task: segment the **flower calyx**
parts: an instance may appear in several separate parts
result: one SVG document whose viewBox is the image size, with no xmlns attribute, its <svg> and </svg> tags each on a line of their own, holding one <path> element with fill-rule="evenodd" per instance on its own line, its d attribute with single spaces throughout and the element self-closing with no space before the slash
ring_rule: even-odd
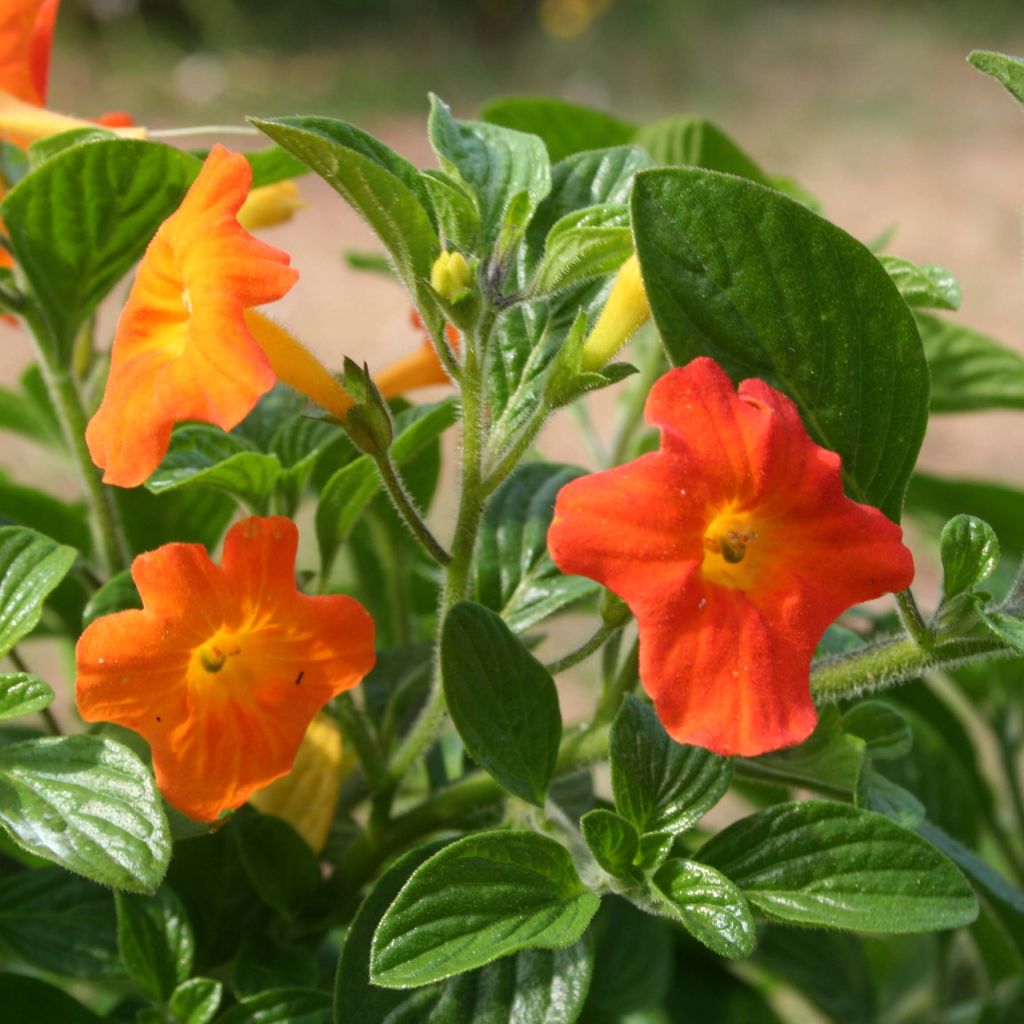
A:
<svg viewBox="0 0 1024 1024">
<path fill-rule="evenodd" d="M 358 449 L 376 458 L 386 455 L 392 443 L 394 432 L 392 415 L 387 403 L 370 374 L 367 364 L 360 365 L 346 356 L 344 364 L 344 387 L 357 402 L 348 412 L 342 423 L 351 440 Z"/>
</svg>

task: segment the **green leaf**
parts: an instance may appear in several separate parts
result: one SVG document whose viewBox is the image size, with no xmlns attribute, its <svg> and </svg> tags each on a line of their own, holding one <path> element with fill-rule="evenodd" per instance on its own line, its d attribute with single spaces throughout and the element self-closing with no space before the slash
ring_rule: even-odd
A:
<svg viewBox="0 0 1024 1024">
<path fill-rule="evenodd" d="M 585 472 L 577 467 L 551 463 L 528 463 L 521 466 L 498 488 L 485 514 L 479 537 L 475 587 L 477 601 L 499 612 L 513 631 L 522 632 L 570 604 L 597 591 L 599 585 L 582 577 L 562 575 L 547 552 L 546 534 L 553 515 L 555 497 L 563 486 Z"/>
<path fill-rule="evenodd" d="M 83 610 L 82 625 L 84 629 L 97 619 L 107 615 L 130 609 L 139 609 L 143 607 L 142 600 L 129 570 L 123 570 L 113 576 L 94 592 Z"/>
<path fill-rule="evenodd" d="M 316 514 L 316 529 L 324 579 L 328 576 L 339 548 L 366 507 L 381 489 L 381 482 L 375 465 L 369 456 L 363 455 L 337 470 L 323 486 Z M 455 422 L 457 414 L 455 400 L 449 399 L 436 404 L 414 406 L 396 417 L 395 436 L 390 452 L 392 460 L 400 466 L 415 459 L 431 443 Z"/>
<path fill-rule="evenodd" d="M 901 711 L 889 704 L 879 700 L 862 700 L 842 715 L 842 730 L 864 740 L 866 756 L 878 760 L 891 760 L 903 757 L 912 749 L 913 733 L 905 716 Z"/>
<path fill-rule="evenodd" d="M 410 294 L 432 303 L 432 291 L 428 285 L 432 263 L 439 249 L 437 235 L 428 215 L 418 191 L 423 188 L 415 168 L 372 137 L 343 121 L 321 117 L 288 117 L 268 120 L 252 119 L 252 123 L 324 179 L 364 218 L 386 247 L 400 277 Z"/>
<path fill-rule="evenodd" d="M 633 252 L 632 232 L 629 225 L 628 207 L 602 204 L 571 212 L 560 219 L 548 233 L 544 255 L 529 290 L 534 294 L 542 295 L 568 288 L 615 271 Z"/>
<path fill-rule="evenodd" d="M 51 704 L 54 699 L 54 693 L 49 685 L 37 677 L 27 673 L 18 672 L 0 674 L 0 721 L 27 715 L 43 709 Z"/>
<path fill-rule="evenodd" d="M 947 600 L 972 590 L 991 575 L 999 563 L 1000 555 L 998 540 L 995 533 L 987 523 L 974 516 L 962 514 L 950 520 L 943 529 L 941 537 L 941 556 L 943 568 L 943 599 Z"/>
<path fill-rule="evenodd" d="M 315 951 L 307 945 L 301 945 L 294 942 L 284 945 L 275 937 L 270 927 L 246 934 L 232 965 L 230 980 L 232 989 L 238 998 L 247 998 L 271 989 L 312 988 L 317 986 L 318 968 Z"/>
<path fill-rule="evenodd" d="M 78 736 L 32 740 L 0 748 L 0 822 L 24 848 L 90 879 L 115 888 L 146 893 L 157 889 L 169 863 L 171 841 L 161 802 L 149 769 L 137 755 L 121 744 L 96 736 Z"/>
<path fill-rule="evenodd" d="M 119 138 L 115 133 L 97 125 L 93 127 L 75 128 L 31 142 L 27 151 L 29 170 L 34 170 L 49 159 L 74 146 L 84 143 Z"/>
<path fill-rule="evenodd" d="M 653 879 L 654 887 L 690 934 L 721 956 L 735 959 L 749 956 L 753 948 L 756 935 L 752 912 L 740 889 L 721 873 L 703 864 L 684 860 L 669 860 L 658 870 Z"/>
<path fill-rule="evenodd" d="M 631 141 L 636 131 L 634 125 L 601 111 L 579 104 L 551 97 L 529 96 L 511 96 L 490 101 L 480 112 L 483 121 L 539 136 L 547 148 L 551 161 L 556 162 L 575 153 L 625 144 Z"/>
<path fill-rule="evenodd" d="M 6 197 L 0 207 L 18 264 L 43 310 L 61 356 L 68 357 L 78 331 L 100 302 L 137 261 L 161 222 L 174 211 L 200 168 L 198 159 L 163 144 L 122 138 L 78 144 L 56 155 L 25 177 Z"/>
<path fill-rule="evenodd" d="M 382 919 L 374 936 L 371 954 L 371 982 L 387 987 L 402 988 L 426 984 L 478 967 L 524 948 L 558 949 L 578 941 L 601 901 L 580 882 L 568 850 L 552 839 L 527 831 L 494 831 L 467 836 L 446 847 L 417 869 Z"/>
<path fill-rule="evenodd" d="M 335 1024 L 330 995 L 322 991 L 300 988 L 273 989 L 244 999 L 219 1018 L 217 1024 Z"/>
<path fill-rule="evenodd" d="M 92 538 L 84 504 L 70 504 L 33 488 L 20 486 L 0 477 L 0 525 L 14 525 L 29 526 L 53 540 L 70 546 L 83 553 L 88 553 L 92 545 Z"/>
<path fill-rule="evenodd" d="M 225 493 L 211 489 L 195 488 L 183 488 L 154 495 L 144 487 L 128 489 L 115 488 L 115 502 L 120 511 L 131 555 L 151 550 L 163 543 L 178 542 L 199 543 L 211 549 L 216 547 L 237 510 L 237 503 Z"/>
<path fill-rule="evenodd" d="M 179 985 L 171 995 L 169 1006 L 177 1024 L 208 1024 L 215 1016 L 222 1000 L 223 988 L 222 983 L 210 978 L 200 977 L 190 979 Z"/>
<path fill-rule="evenodd" d="M 160 465 L 145 483 L 147 490 L 157 495 L 187 487 L 207 487 L 227 493 L 255 513 L 263 513 L 281 472 L 281 464 L 276 456 L 262 453 L 236 435 L 228 434 L 212 426 L 192 424 L 177 428 L 172 435 L 170 446 Z"/>
<path fill-rule="evenodd" d="M 719 869 L 741 888 L 752 904 L 774 917 L 797 924 L 892 934 L 948 929 L 969 924 L 977 916 L 977 903 L 968 885 L 953 864 L 926 841 L 877 814 L 826 800 L 779 804 L 734 823 L 707 842 L 698 853 L 700 860 Z"/>
<path fill-rule="evenodd" d="M 463 183 L 439 170 L 430 169 L 419 172 L 441 230 L 446 240 L 465 252 L 474 252 L 479 244 L 480 220 L 475 198 Z"/>
<path fill-rule="evenodd" d="M 117 893 L 116 898 L 119 946 L 122 960 L 134 984 L 145 997 L 155 1004 L 164 1004 L 179 985 L 189 977 L 194 959 L 195 943 L 191 925 L 182 903 L 168 887 L 162 886 L 153 896 L 142 896 L 131 893 Z"/>
<path fill-rule="evenodd" d="M 618 813 L 633 823 L 639 833 L 663 832 L 682 833 L 692 828 L 708 810 L 718 802 L 728 789 L 732 775 L 731 761 L 703 749 L 678 744 L 668 736 L 651 705 L 629 694 L 625 699 L 612 727 L 610 739 L 611 781 Z"/>
<path fill-rule="evenodd" d="M 841 455 L 846 486 L 854 498 L 875 505 L 896 521 L 923 436 L 928 410 L 928 371 L 912 314 L 874 255 L 849 235 L 781 194 L 735 177 L 702 170 L 648 170 L 637 175 L 633 201 L 633 221 L 646 292 L 672 362 L 682 365 L 699 355 L 713 356 L 735 380 L 760 376 L 796 401 L 814 440 Z"/>
<path fill-rule="evenodd" d="M 13 875 L 0 882 L 0 942 L 17 957 L 39 970 L 71 977 L 96 977 L 120 974 L 122 970 L 118 955 L 113 901 L 109 891 L 55 867 L 47 866 Z"/>
<path fill-rule="evenodd" d="M 1024 358 L 1014 350 L 986 336 L 945 319 L 917 312 L 916 319 L 931 374 L 931 412 L 950 413 L 1005 408 L 1017 409 L 1024 408 Z"/>
<path fill-rule="evenodd" d="M 915 828 L 925 817 L 925 807 L 909 790 L 892 781 L 872 766 L 868 765 L 862 774 L 856 800 L 857 805 L 884 815 L 905 828 Z"/>
<path fill-rule="evenodd" d="M 243 154 L 250 165 L 253 175 L 251 188 L 255 189 L 305 175 L 310 168 L 280 147 L 272 146 L 263 150 L 247 152 Z"/>
<path fill-rule="evenodd" d="M 993 77 L 1005 87 L 1018 102 L 1024 104 L 1024 59 L 992 51 L 974 50 L 968 56 L 968 61 L 979 70 Z"/>
<path fill-rule="evenodd" d="M 877 258 L 891 278 L 906 302 L 912 307 L 951 310 L 959 309 L 962 299 L 962 293 L 959 284 L 945 268 L 937 265 L 919 265 L 903 258 L 880 254 Z"/>
<path fill-rule="evenodd" d="M 56 419 L 44 385 L 41 380 L 38 366 L 33 365 L 20 377 L 20 387 L 16 390 L 0 387 L 0 427 L 54 449 L 61 450 L 65 444 L 60 426 Z"/>
<path fill-rule="evenodd" d="M 277 817 L 248 812 L 241 818 L 233 832 L 244 868 L 261 899 L 284 916 L 294 916 L 312 897 L 320 884 L 320 869 L 316 856 L 307 844 L 288 823 Z"/>
<path fill-rule="evenodd" d="M 670 118 L 640 128 L 633 141 L 644 148 L 657 164 L 668 166 L 692 166 L 732 174 L 768 186 L 769 181 L 762 170 L 735 142 L 713 123 L 701 117 L 684 116 Z"/>
<path fill-rule="evenodd" d="M 510 792 L 542 808 L 556 763 L 562 724 L 557 691 L 550 673 L 530 654 L 497 614 L 475 603 L 464 601 L 455 605 L 445 617 L 440 642 L 440 664 L 448 710 L 470 756 Z"/>
<path fill-rule="evenodd" d="M 634 864 L 639 854 L 639 834 L 630 822 L 611 811 L 601 808 L 589 812 L 580 819 L 581 832 L 594 858 L 603 869 L 615 877 L 632 877 Z"/>
<path fill-rule="evenodd" d="M 71 568 L 77 556 L 77 552 L 27 527 L 0 527 L 0 657 L 6 654 L 16 643 L 33 630 L 40 620 L 44 600 L 54 590 Z"/>
<path fill-rule="evenodd" d="M 517 194 L 525 192 L 529 196 L 525 217 L 525 222 L 551 189 L 550 158 L 540 137 L 484 122 L 455 120 L 446 104 L 432 95 L 428 127 L 431 143 L 444 171 L 466 183 L 475 196 L 480 214 L 482 236 L 485 241 L 494 241 L 508 205 Z"/>
<path fill-rule="evenodd" d="M 8 1019 L 12 1022 L 30 1021 L 34 1024 L 105 1024 L 101 1018 L 59 989 L 39 979 L 22 975 L 0 973 L 0 1002 Z"/>
</svg>

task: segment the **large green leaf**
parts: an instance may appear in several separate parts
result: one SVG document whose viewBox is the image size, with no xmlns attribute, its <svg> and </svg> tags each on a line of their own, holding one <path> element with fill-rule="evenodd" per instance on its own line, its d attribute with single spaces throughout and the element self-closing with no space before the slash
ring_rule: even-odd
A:
<svg viewBox="0 0 1024 1024">
<path fill-rule="evenodd" d="M 285 916 L 297 913 L 312 897 L 320 882 L 320 869 L 315 854 L 297 832 L 286 822 L 272 815 L 242 814 L 233 835 L 238 845 L 242 863 L 251 882 L 263 901 Z"/>
<path fill-rule="evenodd" d="M 366 507 L 382 488 L 378 472 L 370 456 L 364 454 L 338 470 L 328 479 L 322 490 L 316 514 L 316 528 L 324 579 L 328 575 L 339 548 Z M 399 466 L 413 459 L 456 421 L 456 403 L 451 399 L 432 405 L 413 406 L 396 417 L 395 437 L 390 450 L 390 457 Z"/>
<path fill-rule="evenodd" d="M 374 936 L 371 955 L 371 981 L 384 987 L 404 988 L 427 984 L 483 965 L 503 956 L 528 948 L 559 949 L 578 941 L 598 906 L 600 899 L 582 885 L 567 849 L 553 839 L 527 831 L 495 831 L 468 836 L 446 847 L 417 869 L 384 916 Z"/>
<path fill-rule="evenodd" d="M 178 985 L 190 977 L 195 951 L 195 943 L 191 925 L 180 901 L 168 887 L 163 886 L 152 896 L 142 896 L 132 893 L 116 893 L 118 940 L 122 961 L 136 987 L 152 1002 L 160 1004 L 167 1002 Z"/>
<path fill-rule="evenodd" d="M 560 488 L 585 472 L 577 467 L 551 463 L 528 463 L 519 467 L 496 492 L 486 512 L 479 537 L 475 588 L 477 601 L 501 614 L 511 629 L 522 632 L 568 605 L 597 591 L 595 582 L 577 576 L 565 576 L 556 568 L 547 551 L 546 534 L 552 518 L 555 498 Z"/>
<path fill-rule="evenodd" d="M 55 867 L 48 866 L 12 875 L 0 883 L 0 942 L 26 963 L 46 972 L 74 977 L 113 976 L 122 972 L 118 953 L 113 898 L 108 890 Z"/>
<path fill-rule="evenodd" d="M 853 237 L 781 194 L 733 176 L 693 169 L 641 171 L 634 187 L 633 223 L 647 296 L 672 361 L 682 365 L 699 355 L 713 356 L 735 380 L 752 376 L 765 379 L 794 398 L 813 437 L 842 457 L 846 485 L 852 496 L 882 509 L 890 518 L 899 519 L 904 493 L 922 440 L 928 412 L 928 370 L 912 314 L 876 258 Z"/>
<path fill-rule="evenodd" d="M 620 145 L 631 142 L 636 130 L 634 125 L 601 111 L 579 104 L 551 97 L 533 96 L 513 96 L 495 99 L 482 107 L 481 116 L 483 121 L 539 136 L 545 142 L 552 163 L 579 152 Z"/>
<path fill-rule="evenodd" d="M 0 721 L 27 715 L 47 707 L 54 699 L 54 692 L 46 682 L 30 674 L 19 672 L 0 674 Z"/>
<path fill-rule="evenodd" d="M 478 604 L 466 601 L 456 604 L 445 617 L 440 641 L 440 661 L 447 708 L 470 756 L 512 793 L 542 808 L 557 758 L 562 726 L 557 690 L 550 674 L 525 648 L 498 615 Z"/>
<path fill-rule="evenodd" d="M 156 890 L 165 873 L 170 856 L 171 841 L 164 812 L 149 768 L 129 748 L 100 736 L 78 736 L 32 740 L 0 748 L 0 822 L 25 849 L 93 880 L 115 888 L 146 893 Z"/>
<path fill-rule="evenodd" d="M 766 185 L 770 182 L 757 164 L 724 132 L 713 123 L 701 117 L 683 116 L 671 118 L 641 127 L 632 141 L 644 148 L 658 164 L 668 166 L 689 166 L 729 173 Z"/>
<path fill-rule="evenodd" d="M 39 623 L 45 598 L 54 590 L 71 568 L 77 556 L 77 552 L 27 527 L 0 527 L 0 658 Z"/>
<path fill-rule="evenodd" d="M 1024 104 L 1024 59 L 992 51 L 974 50 L 968 56 L 968 61 L 979 70 L 1000 82 L 1018 102 Z"/>
<path fill-rule="evenodd" d="M 651 705 L 631 695 L 625 700 L 613 724 L 610 740 L 610 756 L 612 783 L 617 812 L 633 823 L 640 833 L 668 832 L 682 833 L 693 827 L 707 811 L 717 803 L 728 789 L 732 775 L 731 761 L 701 748 L 681 745 L 668 736 Z"/>
<path fill-rule="evenodd" d="M 0 206 L 17 262 L 41 306 L 63 356 L 68 356 L 78 330 L 103 298 L 139 258 L 158 226 L 179 204 L 201 165 L 196 158 L 163 144 L 115 138 L 76 145 L 51 158 L 27 176 L 8 195 Z"/>
<path fill-rule="evenodd" d="M 714 866 L 739 886 L 752 904 L 774 917 L 799 924 L 893 934 L 946 929 L 967 925 L 977 916 L 977 902 L 971 889 L 954 865 L 928 842 L 880 815 L 828 800 L 779 804 L 733 824 L 709 840 L 698 853 L 699 860 Z"/>
<path fill-rule="evenodd" d="M 428 288 L 431 266 L 439 248 L 437 235 L 417 190 L 422 189 L 414 168 L 376 140 L 343 121 L 321 117 L 287 117 L 268 120 L 252 120 L 256 126 L 328 182 L 370 225 L 387 249 L 398 273 L 410 294 L 422 297 Z"/>
<path fill-rule="evenodd" d="M 542 140 L 534 135 L 483 122 L 456 120 L 442 101 L 432 95 L 428 128 L 432 145 L 444 171 L 466 182 L 476 197 L 481 219 L 481 230 L 485 241 L 493 241 L 507 209 L 514 198 L 525 193 L 528 197 L 521 215 L 524 225 L 551 188 L 550 160 Z"/>
<path fill-rule="evenodd" d="M 1024 409 L 1024 358 L 1015 351 L 988 337 L 949 320 L 918 312 L 916 319 L 931 374 L 931 412 L 949 413 L 1002 408 Z"/>
</svg>

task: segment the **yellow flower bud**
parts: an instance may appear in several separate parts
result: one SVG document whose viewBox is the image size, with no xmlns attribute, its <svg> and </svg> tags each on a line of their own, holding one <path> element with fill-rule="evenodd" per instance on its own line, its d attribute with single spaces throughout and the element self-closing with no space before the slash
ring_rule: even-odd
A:
<svg viewBox="0 0 1024 1024">
<path fill-rule="evenodd" d="M 638 259 L 634 253 L 620 268 L 605 305 L 595 326 L 582 347 L 582 368 L 584 372 L 596 372 L 606 365 L 629 339 L 649 318 L 651 314 L 640 271 Z"/>
<path fill-rule="evenodd" d="M 310 724 L 290 772 L 254 794 L 248 801 L 262 813 L 279 817 L 292 826 L 315 852 L 320 853 L 326 844 L 339 794 L 344 768 L 341 734 L 337 723 L 329 716 L 321 712 Z"/>
<path fill-rule="evenodd" d="M 289 179 L 253 189 L 249 194 L 238 213 L 237 218 L 239 222 L 246 230 L 251 231 L 276 225 L 290 220 L 295 213 L 306 205 L 300 196 L 298 187 L 295 181 Z"/>
<path fill-rule="evenodd" d="M 431 275 L 431 284 L 436 293 L 443 299 L 450 302 L 461 292 L 470 286 L 472 275 L 469 267 L 462 253 L 455 251 L 441 253 L 432 266 Z"/>
<path fill-rule="evenodd" d="M 304 346 L 284 328 L 255 310 L 247 310 L 244 315 L 249 330 L 267 356 L 276 378 L 299 391 L 338 419 L 344 419 L 354 403 L 337 378 Z"/>
</svg>

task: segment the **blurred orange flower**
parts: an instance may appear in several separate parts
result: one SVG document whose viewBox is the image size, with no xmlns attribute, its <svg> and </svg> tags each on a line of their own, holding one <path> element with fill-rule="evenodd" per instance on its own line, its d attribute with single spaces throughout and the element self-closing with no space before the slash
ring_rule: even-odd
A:
<svg viewBox="0 0 1024 1024">
<path fill-rule="evenodd" d="M 60 0 L 4 0 L 0 14 L 0 89 L 19 99 L 37 106 L 44 105 L 46 98 L 52 38 Z"/>
<path fill-rule="evenodd" d="M 374 376 L 374 381 L 384 398 L 395 397 L 422 387 L 451 384 L 451 380 L 441 363 L 418 312 L 414 308 L 410 314 L 411 325 L 425 335 L 421 346 L 411 354 L 394 362 Z M 449 345 L 457 351 L 459 344 L 459 331 L 451 324 L 446 324 L 446 335 Z"/>
<path fill-rule="evenodd" d="M 173 424 L 186 420 L 207 421 L 228 430 L 238 424 L 276 380 L 269 357 L 254 338 L 245 310 L 281 298 L 298 279 L 287 254 L 253 237 L 240 226 L 236 216 L 249 191 L 253 172 L 244 157 L 216 144 L 178 210 L 161 225 L 145 253 L 117 327 L 108 381 L 101 405 L 88 426 L 86 436 L 92 460 L 105 470 L 105 482 L 128 487 L 140 484 L 153 472 L 167 449 Z"/>
<path fill-rule="evenodd" d="M 220 568 L 214 564 L 201 544 L 169 544 L 135 558 L 131 572 L 143 601 L 143 609 L 124 611 L 95 620 L 83 633 L 76 648 L 78 707 L 85 721 L 112 721 L 140 733 L 150 744 L 157 784 L 170 803 L 197 821 L 213 821 L 225 810 L 239 807 L 252 793 L 288 772 L 312 719 L 332 697 L 358 684 L 374 665 L 373 621 L 358 601 L 343 595 L 307 597 L 295 585 L 296 527 L 288 518 L 252 518 L 237 523 L 227 534 Z"/>
<path fill-rule="evenodd" d="M 560 490 L 548 539 L 551 556 L 563 571 L 593 578 L 624 598 L 639 624 L 641 679 L 668 733 L 679 742 L 695 744 L 723 754 L 752 756 L 801 742 L 815 728 L 816 712 L 809 690 L 809 666 L 814 649 L 829 624 L 851 605 L 909 586 L 914 574 L 912 555 L 901 542 L 902 531 L 878 510 L 849 500 L 842 491 L 840 457 L 812 442 L 792 401 L 760 380 L 744 381 L 737 394 L 725 372 L 709 358 L 700 358 L 663 376 L 649 393 L 646 420 L 661 428 L 661 448 L 626 465 L 575 480 Z"/>
</svg>

